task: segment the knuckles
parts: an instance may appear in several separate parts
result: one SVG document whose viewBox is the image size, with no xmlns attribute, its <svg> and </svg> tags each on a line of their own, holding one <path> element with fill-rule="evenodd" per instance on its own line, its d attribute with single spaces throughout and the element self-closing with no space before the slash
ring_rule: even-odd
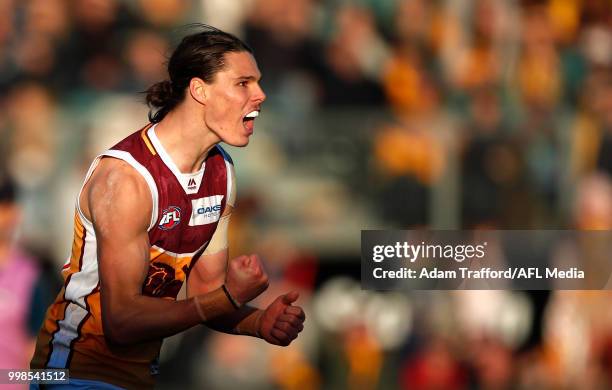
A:
<svg viewBox="0 0 612 390">
<path fill-rule="evenodd" d="M 226 277 L 226 284 L 231 287 L 230 290 L 236 294 L 236 298 L 241 302 L 247 302 L 255 298 L 268 288 L 269 284 L 268 276 L 263 267 L 257 255 L 242 255 L 230 260 L 228 266 L 228 271 Z"/>
<path fill-rule="evenodd" d="M 292 326 L 297 327 L 301 325 L 302 321 L 296 317 L 291 317 L 290 322 Z"/>
</svg>

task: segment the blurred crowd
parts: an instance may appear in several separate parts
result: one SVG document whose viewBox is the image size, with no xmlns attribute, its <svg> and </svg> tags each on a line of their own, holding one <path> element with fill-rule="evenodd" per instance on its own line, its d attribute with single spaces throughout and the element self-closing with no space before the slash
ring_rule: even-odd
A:
<svg viewBox="0 0 612 390">
<path fill-rule="evenodd" d="M 238 35 L 254 48 L 268 98 L 257 121 L 255 134 L 247 149 L 230 149 L 236 163 L 239 205 L 232 223 L 232 253 L 260 252 L 278 289 L 298 287 L 309 314 L 306 331 L 295 346 L 281 351 L 251 340 L 194 330 L 167 343 L 164 384 L 211 388 L 352 389 L 612 389 L 612 297 L 606 292 L 523 292 L 494 291 L 382 294 L 358 289 L 360 229 L 429 228 L 565 229 L 612 230 L 612 2 L 606 0 L 4 0 L 0 1 L 0 173 L 4 194 L 0 203 L 0 267 L 0 311 L 15 306 L 15 325 L 25 327 L 24 318 L 40 318 L 40 275 L 57 274 L 70 248 L 75 196 L 92 157 L 145 124 L 147 111 L 141 91 L 166 77 L 164 63 L 181 37 L 197 29 L 189 23 L 207 23 Z M 24 266 L 33 297 L 10 298 L 7 274 L 12 263 Z M 55 284 L 50 279 L 41 284 L 50 291 Z M 33 302 L 19 309 L 10 302 Z"/>
</svg>

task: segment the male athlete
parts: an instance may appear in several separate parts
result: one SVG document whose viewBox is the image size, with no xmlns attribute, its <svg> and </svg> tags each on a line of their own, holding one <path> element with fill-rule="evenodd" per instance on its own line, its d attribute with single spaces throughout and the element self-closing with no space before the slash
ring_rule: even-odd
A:
<svg viewBox="0 0 612 390">
<path fill-rule="evenodd" d="M 63 267 L 64 287 L 48 311 L 39 335 L 31 368 L 69 368 L 71 388 L 149 388 L 153 386 L 162 339 L 201 323 L 220 331 L 259 337 L 273 344 L 287 346 L 303 328 L 304 312 L 300 307 L 291 305 L 299 297 L 295 291 L 280 296 L 263 311 L 246 305 L 268 287 L 267 276 L 257 255 L 241 256 L 228 261 L 227 229 L 235 198 L 234 168 L 231 159 L 218 144 L 222 142 L 235 146 L 247 146 L 265 96 L 259 85 L 261 76 L 250 48 L 234 36 L 210 27 L 204 27 L 202 31 L 185 37 L 170 58 L 168 65 L 169 80 L 155 84 L 147 92 L 147 102 L 152 108 L 149 125 L 129 136 L 94 160 L 77 199 L 73 245 L 70 259 Z M 185 279 L 187 283 L 187 299 L 177 301 L 176 297 Z"/>
</svg>

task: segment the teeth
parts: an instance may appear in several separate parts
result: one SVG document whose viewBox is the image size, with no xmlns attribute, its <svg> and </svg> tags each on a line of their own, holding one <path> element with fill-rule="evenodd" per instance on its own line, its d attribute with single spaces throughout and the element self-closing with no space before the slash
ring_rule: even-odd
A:
<svg viewBox="0 0 612 390">
<path fill-rule="evenodd" d="M 254 111 L 253 111 L 246 115 L 245 118 L 254 118 L 258 117 L 259 113 L 260 112 L 256 110 Z"/>
</svg>

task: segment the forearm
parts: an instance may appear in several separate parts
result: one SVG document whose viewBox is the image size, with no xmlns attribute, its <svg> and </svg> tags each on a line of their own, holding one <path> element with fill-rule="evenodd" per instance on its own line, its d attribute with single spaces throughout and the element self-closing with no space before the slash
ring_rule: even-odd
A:
<svg viewBox="0 0 612 390">
<path fill-rule="evenodd" d="M 103 320 L 105 335 L 110 342 L 118 344 L 130 344 L 168 337 L 180 332 L 205 321 L 211 321 L 220 316 L 225 316 L 237 312 L 221 288 L 211 292 L 180 301 L 169 300 L 139 295 L 127 300 L 121 305 L 111 305 L 115 310 L 104 310 L 109 308 L 103 306 Z M 108 312 L 108 318 L 104 318 Z"/>
<path fill-rule="evenodd" d="M 229 314 L 220 316 L 214 319 L 204 322 L 208 327 L 217 331 L 232 334 L 247 335 L 256 337 L 260 337 L 259 332 L 260 325 L 259 323 L 260 317 L 263 311 L 261 310 L 247 305 L 242 307 L 234 312 Z"/>
</svg>

